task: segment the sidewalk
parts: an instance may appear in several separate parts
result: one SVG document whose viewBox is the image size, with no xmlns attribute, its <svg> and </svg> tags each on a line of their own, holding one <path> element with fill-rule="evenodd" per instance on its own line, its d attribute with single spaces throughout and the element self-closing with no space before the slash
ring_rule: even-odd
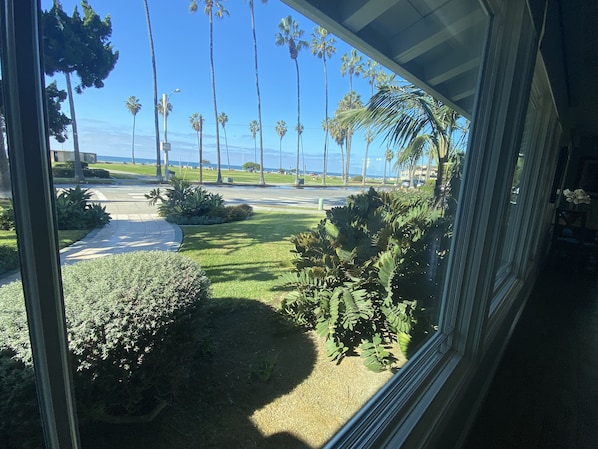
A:
<svg viewBox="0 0 598 449">
<path fill-rule="evenodd" d="M 159 250 L 164 251 L 177 251 L 182 241 L 182 232 L 179 227 L 168 222 L 156 214 L 113 214 L 110 223 L 101 228 L 91 231 L 86 237 L 72 245 L 61 250 L 60 254 L 61 264 L 69 264 L 113 254 L 137 251 Z M 16 272 L 8 273 L 0 277 L 0 286 L 20 279 L 20 272 Z"/>
</svg>

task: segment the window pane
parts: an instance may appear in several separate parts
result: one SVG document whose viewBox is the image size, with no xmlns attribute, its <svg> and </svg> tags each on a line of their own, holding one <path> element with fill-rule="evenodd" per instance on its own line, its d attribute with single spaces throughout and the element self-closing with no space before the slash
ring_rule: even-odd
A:
<svg viewBox="0 0 598 449">
<path fill-rule="evenodd" d="M 145 390 L 132 380 L 131 390 L 123 394 L 122 379 L 101 378 L 78 352 L 73 366 L 84 447 L 237 447 L 321 446 L 441 330 L 439 325 L 462 172 L 468 152 L 466 144 L 488 18 L 477 1 L 444 3 L 438 8 L 414 1 L 391 6 L 392 19 L 382 12 L 362 30 L 395 30 L 394 59 L 378 64 L 336 37 L 334 42 L 312 22 L 280 3 L 255 4 L 262 117 L 258 116 L 251 22 L 247 3 L 226 4 L 231 16 L 214 22 L 214 67 L 209 56 L 209 21 L 200 7 L 194 16 L 183 7 L 161 2 L 149 5 L 155 50 L 160 65 L 158 108 L 167 113 L 159 118 L 160 136 L 155 136 L 152 74 L 144 8 L 124 2 L 103 2 L 93 5 L 100 17 L 112 14 L 112 43 L 121 55 L 101 90 L 87 86 L 76 102 L 81 159 L 87 154 L 104 164 L 90 164 L 89 169 L 108 169 L 113 176 L 156 181 L 156 172 L 202 184 L 206 191 L 223 196 L 226 204 L 250 203 L 255 212 L 248 220 L 207 226 L 186 216 L 181 257 L 199 263 L 211 282 L 213 297 L 198 309 L 197 321 L 176 333 L 181 340 L 171 363 L 155 364 L 148 378 L 167 368 L 185 374 L 179 385 L 166 375 Z M 76 282 L 63 277 L 72 352 L 79 349 L 74 314 L 89 310 L 89 322 L 80 323 L 95 350 L 108 340 L 108 329 L 129 336 L 129 323 L 118 309 L 113 317 L 99 306 L 109 297 L 116 305 L 143 298 L 139 275 L 161 280 L 165 270 L 113 270 L 116 264 L 96 265 Z M 155 221 L 158 208 L 146 204 L 152 185 L 97 186 L 90 193 L 113 215 L 112 228 L 131 219 L 125 207 L 136 209 L 136 221 Z M 109 347 L 103 355 L 127 372 L 143 373 L 151 356 L 141 357 L 134 368 L 124 361 L 140 348 L 134 344 L 121 354 Z M 365 110 L 372 97 L 390 102 L 378 112 L 410 124 L 396 128 Z M 65 143 L 53 142 L 54 155 L 74 158 L 74 134 L 69 131 Z M 427 94 L 397 74 L 406 68 L 428 83 L 435 95 Z M 306 34 L 288 39 L 294 23 L 279 19 L 290 15 Z M 55 181 L 69 177 L 70 164 L 55 167 Z M 63 73 L 46 79 L 68 92 Z M 162 215 L 183 210 L 160 200 Z M 262 176 L 266 184 L 282 187 L 253 193 Z M 77 308 L 71 305 L 93 292 L 95 298 Z M 68 16 L 75 2 L 65 0 L 62 5 Z M 127 283 L 123 296 L 112 283 Z M 209 220 L 225 219 L 221 208 Z M 166 337 L 151 347 L 164 350 Z M 110 281 L 110 294 L 98 288 Z M 401 169 L 410 182 L 402 187 Z M 42 8 L 51 8 L 52 2 L 43 0 Z M 213 97 L 212 72 L 216 86 Z"/>
</svg>

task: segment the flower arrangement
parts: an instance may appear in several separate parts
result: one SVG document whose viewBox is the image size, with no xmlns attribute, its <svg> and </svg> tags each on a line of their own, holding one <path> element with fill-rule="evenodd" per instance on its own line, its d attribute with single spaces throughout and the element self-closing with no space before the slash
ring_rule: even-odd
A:
<svg viewBox="0 0 598 449">
<path fill-rule="evenodd" d="M 576 189 L 572 191 L 566 188 L 563 192 L 567 202 L 571 203 L 575 205 L 584 204 L 590 204 L 591 200 L 590 196 L 582 189 Z"/>
</svg>

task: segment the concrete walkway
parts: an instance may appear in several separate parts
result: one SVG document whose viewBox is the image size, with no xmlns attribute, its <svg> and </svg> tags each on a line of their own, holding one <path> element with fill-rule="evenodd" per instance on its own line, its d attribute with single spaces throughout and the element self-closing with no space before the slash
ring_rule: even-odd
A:
<svg viewBox="0 0 598 449">
<path fill-rule="evenodd" d="M 70 246 L 61 250 L 61 264 L 68 264 L 112 254 L 146 250 L 177 251 L 182 241 L 182 233 L 179 227 L 168 222 L 156 214 L 118 214 L 112 216 L 110 223 L 101 228 L 94 230 L 81 240 Z"/>
<path fill-rule="evenodd" d="M 182 232 L 179 227 L 168 222 L 156 214 L 144 214 L 111 214 L 112 218 L 110 223 L 101 228 L 93 230 L 81 240 L 72 245 L 61 250 L 60 254 L 61 264 L 69 264 L 113 254 L 145 250 L 177 251 L 182 243 Z M 0 286 L 20 279 L 20 273 L 17 271 L 0 276 Z"/>
</svg>

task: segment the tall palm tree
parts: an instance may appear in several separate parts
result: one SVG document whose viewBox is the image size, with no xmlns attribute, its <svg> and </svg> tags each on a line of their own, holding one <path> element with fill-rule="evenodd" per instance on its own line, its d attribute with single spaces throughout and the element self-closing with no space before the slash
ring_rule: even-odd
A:
<svg viewBox="0 0 598 449">
<path fill-rule="evenodd" d="M 301 125 L 300 114 L 300 80 L 298 60 L 298 55 L 300 50 L 308 46 L 307 42 L 301 39 L 304 33 L 290 15 L 281 20 L 278 26 L 279 30 L 276 34 L 276 45 L 281 46 L 288 45 L 290 57 L 295 62 L 297 83 L 297 127 Z M 297 136 L 296 165 L 295 178 L 295 185 L 299 185 L 299 163 L 300 135 L 298 131 Z"/>
<path fill-rule="evenodd" d="M 216 184 L 222 184 L 220 144 L 219 137 L 219 128 L 215 78 L 213 47 L 213 19 L 214 15 L 221 19 L 230 13 L 224 8 L 222 1 L 214 0 L 204 0 L 204 13 L 208 16 L 209 22 L 209 38 L 210 58 L 211 78 L 213 102 L 214 114 L 214 118 L 216 126 L 216 143 L 217 165 L 217 175 Z M 193 14 L 198 10 L 198 0 L 191 0 L 190 10 Z"/>
<path fill-rule="evenodd" d="M 279 171 L 283 171 L 282 160 L 282 140 L 285 135 L 287 131 L 287 127 L 285 121 L 280 119 L 277 123 L 276 127 L 276 131 L 279 137 L 280 143 L 279 149 L 280 153 L 279 170 Z"/>
<path fill-rule="evenodd" d="M 257 152 L 256 135 L 259 130 L 261 136 L 261 127 L 258 121 L 254 120 L 252 120 L 249 125 L 249 129 L 252 135 L 252 137 L 254 141 L 254 162 L 257 161 Z"/>
<path fill-rule="evenodd" d="M 386 176 L 387 164 L 391 162 L 394 157 L 394 153 L 392 149 L 391 148 L 387 148 L 385 152 L 384 171 L 383 180 L 383 184 L 386 184 Z"/>
<path fill-rule="evenodd" d="M 158 104 L 157 77 L 155 54 L 149 9 L 147 0 L 144 0 L 144 4 L 150 48 L 152 68 L 153 92 L 153 105 Z M 158 109 L 154 109 L 154 116 L 155 141 L 156 149 L 156 176 L 158 181 L 162 181 L 161 162 L 160 146 L 159 123 Z"/>
<path fill-rule="evenodd" d="M 350 56 L 346 53 L 341 56 L 341 61 L 342 63 L 340 69 L 342 76 L 348 75 L 349 79 L 350 91 L 348 92 L 353 92 L 353 85 L 352 83 L 354 75 L 359 75 L 363 70 L 362 60 L 362 56 L 357 54 L 357 50 L 351 49 Z"/>
<path fill-rule="evenodd" d="M 368 59 L 362 69 L 361 73 L 363 78 L 367 80 L 370 85 L 371 89 L 371 96 L 375 95 L 374 94 L 374 87 L 376 82 L 380 76 L 380 70 L 378 70 L 378 62 Z M 362 185 L 365 185 L 365 181 L 367 173 L 367 163 L 369 148 L 369 146 L 373 139 L 373 135 L 370 128 L 368 127 L 365 137 L 366 144 L 365 151 L 363 168 L 362 179 Z"/>
<path fill-rule="evenodd" d="M 223 129 L 225 140 L 227 159 L 228 168 L 229 172 L 231 170 L 230 165 L 230 161 L 228 147 L 226 130 L 225 125 L 226 125 L 228 121 L 228 117 L 226 113 L 225 112 L 221 112 L 218 116 L 218 123 L 220 123 Z"/>
<path fill-rule="evenodd" d="M 258 60 L 257 43 L 255 27 L 254 6 L 254 0 L 248 0 L 249 7 L 250 11 L 252 31 L 254 50 L 255 77 L 256 81 L 257 104 L 258 114 L 258 128 L 260 140 L 260 184 L 265 185 L 264 171 L 263 150 L 262 118 L 261 111 L 261 99 L 258 72 Z M 263 4 L 267 3 L 267 0 L 261 0 Z M 255 135 L 254 137 L 254 147 L 255 145 Z"/>
<path fill-rule="evenodd" d="M 335 53 L 336 49 L 334 45 L 336 41 L 333 37 L 331 37 L 326 29 L 322 27 L 314 27 L 314 31 L 312 33 L 311 50 L 313 55 L 315 55 L 323 61 L 325 88 L 325 123 L 327 123 L 329 118 L 328 113 L 328 93 L 327 60 L 329 58 Z M 326 186 L 327 158 L 328 126 L 324 126 L 325 133 L 323 163 L 323 170 L 322 185 Z"/>
<path fill-rule="evenodd" d="M 130 96 L 125 103 L 126 107 L 133 116 L 132 144 L 132 164 L 135 165 L 134 147 L 135 143 L 135 130 L 136 116 L 142 106 L 138 99 L 134 96 Z"/>
<path fill-rule="evenodd" d="M 204 119 L 202 115 L 197 113 L 193 113 L 189 118 L 190 123 L 192 127 L 197 133 L 198 139 L 199 161 L 199 168 L 200 172 L 199 181 L 201 185 L 203 182 L 203 125 Z"/>
<path fill-rule="evenodd" d="M 427 134 L 430 140 L 430 146 L 438 163 L 438 170 L 434 193 L 436 199 L 438 203 L 442 200 L 441 196 L 447 181 L 445 173 L 446 169 L 445 165 L 453 154 L 456 146 L 454 141 L 458 132 L 462 131 L 462 126 L 459 122 L 460 115 L 442 102 L 437 100 L 413 85 L 400 86 L 396 85 L 385 85 L 380 87 L 377 93 L 371 98 L 366 107 L 354 111 L 344 116 L 344 120 L 360 127 L 372 127 L 374 134 L 383 134 L 390 144 L 404 147 L 408 147 L 410 143 L 420 135 Z"/>
<path fill-rule="evenodd" d="M 354 131 L 353 123 L 342 121 L 340 125 L 344 127 L 345 131 L 346 157 L 345 161 L 346 167 L 344 171 L 345 175 L 343 182 L 347 186 L 350 175 L 350 158 L 352 146 L 352 138 Z M 339 101 L 336 116 L 340 115 L 348 111 L 363 108 L 363 103 L 362 103 L 359 95 L 352 91 L 351 91 Z"/>
</svg>

